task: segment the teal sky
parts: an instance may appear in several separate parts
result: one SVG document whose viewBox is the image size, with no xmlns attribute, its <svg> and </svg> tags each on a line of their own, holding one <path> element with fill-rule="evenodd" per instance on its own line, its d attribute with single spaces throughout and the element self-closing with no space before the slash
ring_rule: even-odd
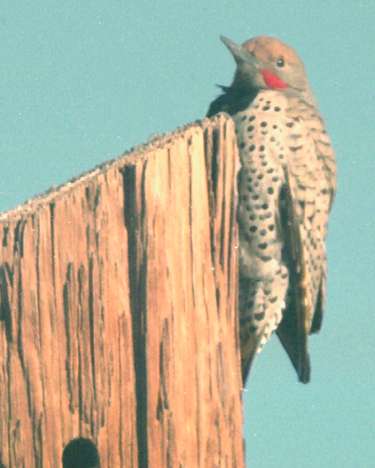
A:
<svg viewBox="0 0 375 468">
<path fill-rule="evenodd" d="M 294 46 L 305 61 L 310 80 L 336 149 L 339 171 L 339 190 L 331 219 L 328 245 L 329 265 L 329 295 L 322 332 L 311 339 L 312 382 L 306 386 L 299 384 L 286 355 L 275 337 L 258 358 L 245 399 L 245 431 L 248 466 L 254 468 L 371 468 L 375 459 L 375 339 L 374 324 L 375 256 L 375 27 L 375 0 L 258 1 L 222 0 L 159 0 L 55 1 L 2 0 L 0 14 L 0 175 L 0 210 L 6 210 L 53 185 L 59 184 L 147 139 L 154 134 L 168 131 L 204 116 L 209 103 L 218 93 L 214 83 L 229 84 L 234 71 L 233 60 L 218 38 L 221 33 L 239 42 L 259 34 L 275 35 Z"/>
</svg>

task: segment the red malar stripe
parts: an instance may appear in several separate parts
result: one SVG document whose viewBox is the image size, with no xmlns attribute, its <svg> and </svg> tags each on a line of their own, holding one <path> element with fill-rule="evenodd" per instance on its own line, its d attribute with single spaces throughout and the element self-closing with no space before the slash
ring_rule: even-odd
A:
<svg viewBox="0 0 375 468">
<path fill-rule="evenodd" d="M 267 86 L 272 89 L 283 89 L 287 87 L 288 86 L 285 82 L 275 75 L 268 70 L 264 68 L 261 72 L 264 80 Z"/>
</svg>

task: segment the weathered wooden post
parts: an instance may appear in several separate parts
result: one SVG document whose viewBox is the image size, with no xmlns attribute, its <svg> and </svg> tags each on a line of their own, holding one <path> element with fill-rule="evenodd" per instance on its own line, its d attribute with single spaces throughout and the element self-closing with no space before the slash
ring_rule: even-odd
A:
<svg viewBox="0 0 375 468">
<path fill-rule="evenodd" d="M 244 467 L 242 443 L 241 384 L 236 315 L 236 174 L 237 152 L 232 121 L 220 115 L 158 139 L 63 186 L 0 216 L 0 458 L 5 467 L 61 467 L 64 447 L 64 464 L 68 467 L 69 457 L 80 456 L 79 451 L 99 451 L 101 467 L 238 467 Z M 78 445 L 71 441 L 79 436 Z"/>
</svg>

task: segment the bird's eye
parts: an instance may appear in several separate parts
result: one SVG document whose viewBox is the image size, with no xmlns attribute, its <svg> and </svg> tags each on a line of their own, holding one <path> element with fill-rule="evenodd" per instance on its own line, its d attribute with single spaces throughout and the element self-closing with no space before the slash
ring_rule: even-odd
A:
<svg viewBox="0 0 375 468">
<path fill-rule="evenodd" d="M 281 57 L 279 58 L 278 58 L 276 62 L 276 66 L 280 68 L 284 67 L 285 63 L 283 58 Z"/>
</svg>

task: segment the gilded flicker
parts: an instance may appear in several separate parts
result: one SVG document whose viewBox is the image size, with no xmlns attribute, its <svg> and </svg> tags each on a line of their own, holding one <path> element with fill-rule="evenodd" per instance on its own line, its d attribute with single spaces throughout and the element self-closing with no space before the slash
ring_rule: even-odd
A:
<svg viewBox="0 0 375 468">
<path fill-rule="evenodd" d="M 321 328 L 326 286 L 326 263 L 325 242 L 328 218 L 336 188 L 336 170 L 334 153 L 308 82 L 303 63 L 293 49 L 275 38 L 259 36 L 238 45 L 226 38 L 221 38 L 234 57 L 237 67 L 232 84 L 228 87 L 222 87 L 224 93 L 211 103 L 207 116 L 223 111 L 234 117 L 241 165 L 238 177 L 239 204 L 238 215 L 240 249 L 239 272 L 239 312 L 242 370 L 243 382 L 247 378 L 253 358 L 275 331 L 291 360 L 301 382 L 306 383 L 310 378 L 310 365 L 306 337 Z"/>
</svg>

